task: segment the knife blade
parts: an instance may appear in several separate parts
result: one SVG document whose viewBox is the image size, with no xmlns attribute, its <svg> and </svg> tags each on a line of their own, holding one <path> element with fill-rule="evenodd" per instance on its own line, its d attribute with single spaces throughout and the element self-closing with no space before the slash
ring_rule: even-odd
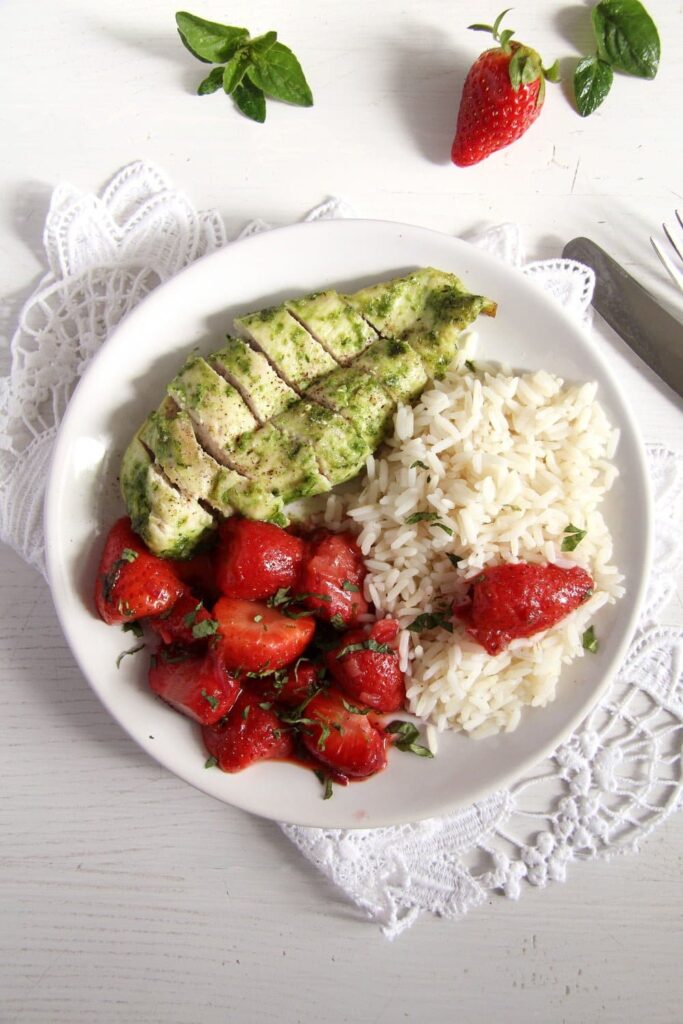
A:
<svg viewBox="0 0 683 1024">
<path fill-rule="evenodd" d="M 587 265 L 595 271 L 596 281 L 592 304 L 629 347 L 674 390 L 683 398 L 683 325 L 670 314 L 625 270 L 591 239 L 579 237 L 572 240 L 564 247 L 563 256 Z"/>
</svg>

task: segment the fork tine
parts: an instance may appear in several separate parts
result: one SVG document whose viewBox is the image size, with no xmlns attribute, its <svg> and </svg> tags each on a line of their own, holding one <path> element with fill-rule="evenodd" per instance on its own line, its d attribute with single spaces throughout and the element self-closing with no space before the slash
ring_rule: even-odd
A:
<svg viewBox="0 0 683 1024">
<path fill-rule="evenodd" d="M 683 256 L 677 242 L 670 231 L 665 222 L 662 226 L 665 234 L 669 241 L 672 247 L 677 254 L 681 260 L 683 265 Z"/>
<path fill-rule="evenodd" d="M 660 248 L 652 236 L 650 240 L 654 250 L 674 283 L 683 291 L 683 273 L 677 269 L 667 255 Z"/>
</svg>

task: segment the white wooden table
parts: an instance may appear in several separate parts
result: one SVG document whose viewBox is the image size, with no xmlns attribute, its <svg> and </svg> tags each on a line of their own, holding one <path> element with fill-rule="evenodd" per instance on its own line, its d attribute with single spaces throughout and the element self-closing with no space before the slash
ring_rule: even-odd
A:
<svg viewBox="0 0 683 1024">
<path fill-rule="evenodd" d="M 614 863 L 572 865 L 567 883 L 544 892 L 528 889 L 519 904 L 497 898 L 459 923 L 425 918 L 392 945 L 301 860 L 274 826 L 216 803 L 168 774 L 139 751 L 108 716 L 83 680 L 61 635 L 44 582 L 6 548 L 0 551 L 0 752 L 2 779 L 0 1021 L 51 1024 L 268 1022 L 533 1021 L 677 1022 L 683 1019 L 682 931 L 683 820 L 670 820 L 633 856 Z M 545 111 L 526 140 L 477 167 L 459 171 L 447 162 L 459 93 L 467 65 L 484 39 L 464 30 L 469 21 L 495 18 L 497 6 L 425 0 L 414 6 L 386 0 L 324 4 L 195 0 L 190 9 L 206 17 L 246 25 L 255 33 L 275 28 L 300 57 L 317 98 L 311 111 L 271 104 L 264 127 L 240 119 L 221 94 L 199 100 L 192 93 L 203 72 L 176 39 L 171 1 L 7 0 L 0 7 L 3 88 L 0 178 L 0 294 L 7 333 L 43 268 L 40 238 L 50 192 L 61 179 L 95 190 L 118 168 L 139 156 L 158 162 L 200 207 L 218 207 L 232 233 L 255 215 L 279 224 L 294 220 L 329 194 L 343 196 L 361 216 L 407 221 L 458 234 L 490 222 L 520 223 L 531 257 L 557 256 L 567 238 L 586 233 L 601 243 L 674 310 L 682 307 L 651 253 L 648 233 L 683 200 L 683 154 L 680 129 L 683 47 L 680 4 L 649 0 L 664 42 L 664 63 L 654 83 L 619 78 L 603 109 L 585 121 L 572 111 L 562 87 L 550 87 Z M 683 449 L 682 404 L 633 357 L 605 325 L 596 325 L 595 343 L 608 353 L 647 438 Z M 508 21 L 550 61 L 588 44 L 589 7 L 520 0 Z M 665 621 L 683 624 L 681 591 Z"/>
</svg>

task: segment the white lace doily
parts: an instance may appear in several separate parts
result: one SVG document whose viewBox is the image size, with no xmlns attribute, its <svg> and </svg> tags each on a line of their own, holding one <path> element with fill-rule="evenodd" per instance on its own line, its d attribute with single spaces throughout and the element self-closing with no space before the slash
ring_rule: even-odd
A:
<svg viewBox="0 0 683 1024">
<path fill-rule="evenodd" d="M 648 448 L 656 499 L 656 578 L 652 579 L 641 622 L 623 667 L 602 704 L 556 753 L 514 786 L 444 819 L 385 829 L 343 831 L 283 827 L 285 833 L 306 856 L 392 937 L 408 926 L 423 909 L 453 918 L 482 903 L 493 891 L 518 898 L 524 881 L 537 886 L 564 879 L 568 861 L 608 857 L 632 849 L 680 803 L 683 720 L 681 665 L 683 631 L 658 625 L 658 615 L 674 589 L 674 572 L 679 563 L 683 459 L 661 447 Z M 25 306 L 11 344 L 11 376 L 0 379 L 0 537 L 44 574 L 42 508 L 47 468 L 56 431 L 77 380 L 108 333 L 149 291 L 198 257 L 227 243 L 221 218 L 215 211 L 198 212 L 158 169 L 139 161 L 119 171 L 99 198 L 62 185 L 55 190 L 43 234 L 49 271 Z M 518 228 L 504 224 L 470 240 L 532 276 L 563 305 L 588 324 L 594 280 L 590 269 L 563 259 L 525 264 Z M 310 211 L 305 220 L 347 216 L 352 213 L 340 200 L 331 200 Z M 247 226 L 240 237 L 270 227 L 258 219 Z"/>
</svg>

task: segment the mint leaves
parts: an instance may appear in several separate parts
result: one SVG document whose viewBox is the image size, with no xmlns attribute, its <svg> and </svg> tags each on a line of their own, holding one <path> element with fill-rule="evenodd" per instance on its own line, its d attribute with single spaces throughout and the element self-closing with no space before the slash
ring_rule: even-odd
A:
<svg viewBox="0 0 683 1024">
<path fill-rule="evenodd" d="M 311 106 L 313 102 L 312 94 L 298 60 L 291 50 L 279 41 L 274 30 L 252 39 L 247 29 L 211 22 L 186 12 L 176 12 L 176 23 L 181 40 L 190 53 L 202 62 L 218 65 L 200 83 L 197 91 L 199 95 L 207 95 L 221 89 L 233 98 L 236 107 L 246 117 L 261 124 L 266 120 L 266 97 L 301 106 Z"/>
<path fill-rule="evenodd" d="M 653 79 L 657 73 L 660 57 L 660 42 L 656 26 L 643 5 L 637 0 L 601 0 L 590 13 L 597 45 L 597 55 L 582 58 L 575 69 L 574 88 L 577 107 L 582 116 L 588 116 L 602 103 L 610 91 L 613 81 L 613 69 L 646 79 Z"/>
</svg>

